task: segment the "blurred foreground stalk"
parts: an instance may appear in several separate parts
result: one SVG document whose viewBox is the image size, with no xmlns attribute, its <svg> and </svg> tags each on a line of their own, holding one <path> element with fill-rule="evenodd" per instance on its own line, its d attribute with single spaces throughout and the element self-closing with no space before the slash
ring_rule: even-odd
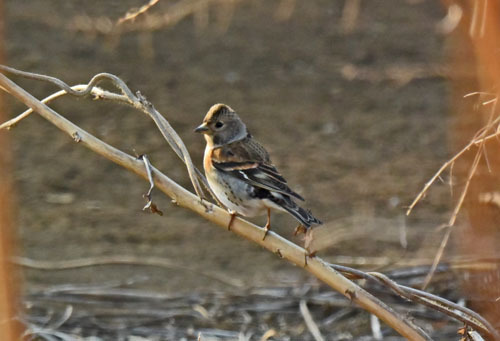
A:
<svg viewBox="0 0 500 341">
<path fill-rule="evenodd" d="M 18 330 L 15 325 L 15 309 L 18 297 L 16 287 L 14 287 L 15 282 L 12 265 L 9 261 L 11 253 L 13 239 L 11 234 L 12 222 L 12 203 L 11 186 L 9 149 L 7 141 L 7 136 L 6 132 L 0 132 L 0 231 L 0 340 L 9 341 L 16 341 L 20 339 Z M 0 106 L 0 120 L 4 119 L 4 113 L 3 106 Z"/>
<path fill-rule="evenodd" d="M 458 8 L 456 2 L 449 0 L 442 0 L 448 9 L 459 9 L 459 24 L 449 36 L 448 40 L 451 56 L 451 92 L 453 123 L 451 138 L 454 151 L 460 150 L 482 129 L 489 126 L 493 133 L 498 129 L 497 125 L 488 125 L 499 116 L 497 99 L 500 93 L 500 3 L 496 1 L 476 0 L 461 1 Z M 498 139 L 491 139 L 481 148 L 471 148 L 456 164 L 453 172 L 455 187 L 454 192 L 458 194 L 465 184 L 475 158 L 481 158 L 471 180 L 464 203 L 465 216 L 460 219 L 460 233 L 455 234 L 458 248 L 457 252 L 464 256 L 499 259 L 500 253 L 500 144 Z M 468 271 L 463 274 L 463 285 L 466 296 L 471 299 L 472 308 L 480 313 L 498 329 L 500 317 L 500 269 L 497 265 L 497 269 Z M 477 93 L 465 99 L 463 95 Z"/>
<path fill-rule="evenodd" d="M 9 261 L 13 245 L 13 238 L 11 232 L 13 225 L 13 203 L 12 188 L 10 144 L 8 142 L 8 136 L 6 131 L 0 131 L 0 340 L 5 341 L 15 341 L 20 340 L 20 329 L 19 324 L 15 321 L 18 294 L 17 293 L 16 281 L 13 275 L 13 266 Z M 0 61 L 4 62 L 4 21 L 0 20 Z M 3 97 L 0 97 L 0 121 L 5 121 L 7 118 Z M 4 16 L 3 5 L 3 1 L 0 0 L 0 19 Z"/>
</svg>

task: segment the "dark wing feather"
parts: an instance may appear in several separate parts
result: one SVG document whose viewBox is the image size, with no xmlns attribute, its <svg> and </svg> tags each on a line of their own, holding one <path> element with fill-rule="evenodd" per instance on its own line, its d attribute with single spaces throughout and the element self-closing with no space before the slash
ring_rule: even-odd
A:
<svg viewBox="0 0 500 341">
<path fill-rule="evenodd" d="M 273 193 L 275 194 L 270 194 L 268 198 L 276 204 L 284 209 L 299 221 L 305 228 L 309 228 L 312 224 L 319 225 L 323 223 L 320 220 L 313 216 L 311 212 L 297 205 L 290 197 L 279 194 Z"/>
<path fill-rule="evenodd" d="M 281 181 L 279 178 L 284 179 L 280 176 L 277 178 L 275 173 L 271 174 L 268 173 L 266 168 L 262 168 L 257 164 L 255 168 L 247 168 L 246 163 L 243 167 L 232 162 L 230 163 L 221 163 L 212 161 L 212 163 L 215 168 L 230 174 L 235 177 L 245 181 L 254 186 L 292 196 L 300 200 L 304 200 L 301 196 L 289 188 L 285 181 Z"/>
<path fill-rule="evenodd" d="M 258 187 L 292 196 L 300 200 L 304 200 L 301 196 L 289 188 L 286 181 L 271 163 L 268 155 L 264 148 L 252 139 L 237 142 L 215 149 L 212 155 L 212 163 L 215 168 L 230 174 L 255 186 Z"/>
</svg>

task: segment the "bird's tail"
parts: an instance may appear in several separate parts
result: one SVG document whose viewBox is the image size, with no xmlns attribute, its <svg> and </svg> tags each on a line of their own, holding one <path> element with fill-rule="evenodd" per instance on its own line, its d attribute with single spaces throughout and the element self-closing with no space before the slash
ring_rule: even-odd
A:
<svg viewBox="0 0 500 341">
<path fill-rule="evenodd" d="M 273 193 L 273 199 L 271 199 L 273 202 L 289 213 L 297 220 L 306 228 L 310 228 L 313 225 L 319 225 L 323 222 L 313 216 L 311 212 L 297 205 L 289 196 Z"/>
</svg>

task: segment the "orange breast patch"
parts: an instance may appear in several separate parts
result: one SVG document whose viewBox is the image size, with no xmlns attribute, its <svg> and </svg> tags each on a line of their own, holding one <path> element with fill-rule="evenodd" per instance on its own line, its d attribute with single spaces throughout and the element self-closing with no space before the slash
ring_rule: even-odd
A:
<svg viewBox="0 0 500 341">
<path fill-rule="evenodd" d="M 204 165 L 205 172 L 207 172 L 211 171 L 212 165 L 212 160 L 213 148 L 211 148 L 205 151 L 203 166 Z"/>
</svg>

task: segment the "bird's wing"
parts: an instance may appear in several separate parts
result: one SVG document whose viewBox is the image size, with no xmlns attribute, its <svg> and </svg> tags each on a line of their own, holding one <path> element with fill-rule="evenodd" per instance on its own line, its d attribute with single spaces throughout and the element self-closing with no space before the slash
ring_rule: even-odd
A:
<svg viewBox="0 0 500 341">
<path fill-rule="evenodd" d="M 292 196 L 300 200 L 304 200 L 300 195 L 295 192 L 288 186 L 286 181 L 271 162 L 267 151 L 253 139 L 249 138 L 214 149 L 212 156 L 212 163 L 215 168 L 249 183 L 254 186 Z"/>
</svg>

